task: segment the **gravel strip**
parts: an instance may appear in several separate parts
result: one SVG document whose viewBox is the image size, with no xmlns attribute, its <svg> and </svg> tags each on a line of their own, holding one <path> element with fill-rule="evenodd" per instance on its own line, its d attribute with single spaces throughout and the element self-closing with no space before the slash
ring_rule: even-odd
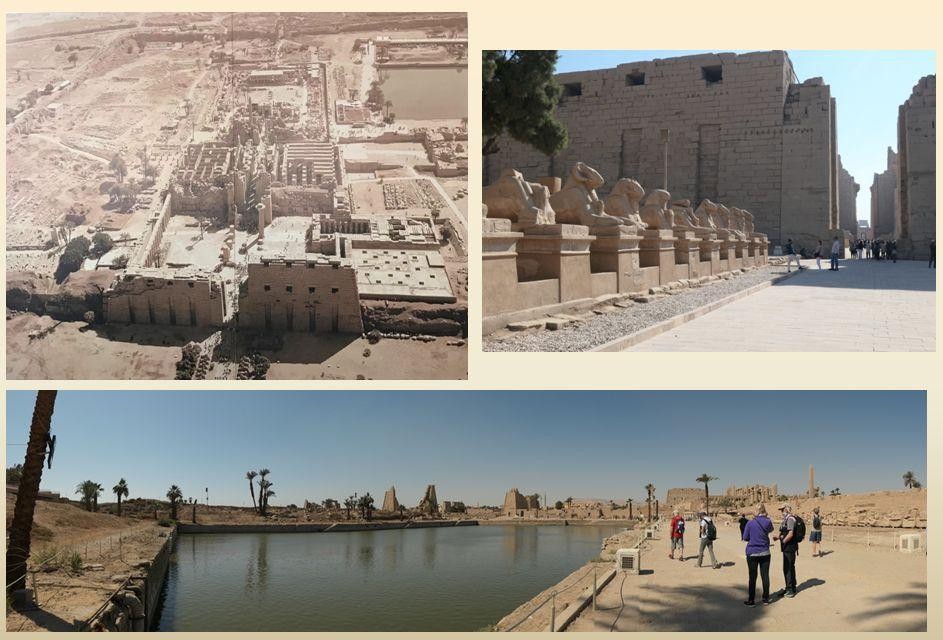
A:
<svg viewBox="0 0 943 640">
<path fill-rule="evenodd" d="M 685 289 L 678 293 L 646 303 L 632 303 L 629 307 L 615 311 L 591 316 L 555 331 L 541 330 L 491 336 L 483 339 L 482 349 L 487 352 L 548 352 L 552 351 L 571 352 L 585 351 L 618 338 L 632 334 L 681 314 L 685 313 L 780 276 L 786 273 L 786 267 L 778 265 L 764 267 L 693 289 Z"/>
</svg>

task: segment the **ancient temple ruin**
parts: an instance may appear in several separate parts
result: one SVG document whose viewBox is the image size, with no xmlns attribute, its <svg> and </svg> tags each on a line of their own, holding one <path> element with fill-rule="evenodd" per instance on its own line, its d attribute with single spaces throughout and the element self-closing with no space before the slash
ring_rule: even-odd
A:
<svg viewBox="0 0 943 640">
<path fill-rule="evenodd" d="M 552 312 L 606 295 L 642 292 L 654 288 L 707 282 L 727 274 L 768 263 L 768 236 L 756 232 L 753 213 L 745 209 L 704 199 L 696 205 L 689 199 L 676 199 L 664 188 L 647 192 L 637 179 L 618 177 L 604 199 L 598 190 L 607 183 L 602 174 L 584 162 L 574 163 L 565 181 L 552 177 L 539 177 L 534 181 L 512 168 L 505 168 L 498 179 L 483 190 L 482 280 L 483 292 L 483 329 L 486 334 L 535 309 Z"/>
<path fill-rule="evenodd" d="M 555 115 L 568 127 L 569 147 L 552 157 L 504 136 L 498 140 L 499 151 L 484 158 L 485 184 L 496 183 L 510 166 L 530 176 L 564 177 L 575 163 L 583 160 L 613 180 L 599 194 L 605 198 L 618 183 L 615 178 L 629 175 L 648 187 L 669 188 L 676 199 L 739 203 L 749 207 L 755 218 L 756 231 L 768 235 L 773 245 L 783 245 L 788 238 L 811 250 L 819 239 L 831 238 L 840 225 L 835 98 L 821 77 L 800 82 L 785 50 L 740 54 L 726 53 L 693 55 L 622 64 L 614 68 L 557 74 L 556 81 L 563 86 L 563 96 Z"/>
<path fill-rule="evenodd" d="M 502 515 L 514 517 L 523 517 L 529 513 L 532 515 L 540 509 L 539 497 L 537 494 L 525 495 L 521 494 L 517 488 L 512 488 L 506 494 L 502 511 Z"/>
<path fill-rule="evenodd" d="M 386 512 L 394 512 L 399 510 L 400 504 L 398 500 L 397 501 L 395 486 L 392 486 L 385 492 L 382 505 L 382 510 Z"/>
<path fill-rule="evenodd" d="M 935 172 L 936 150 L 935 122 L 936 114 L 935 91 L 935 74 L 922 78 L 914 87 L 910 98 L 899 107 L 898 128 L 897 195 L 896 199 L 895 232 L 900 257 L 905 259 L 912 258 L 924 260 L 929 257 L 929 246 L 936 233 L 935 213 L 936 195 L 936 179 Z"/>
<path fill-rule="evenodd" d="M 435 485 L 430 485 L 427 486 L 424 496 L 416 508 L 421 514 L 433 516 L 438 515 L 440 510 L 436 495 Z"/>
</svg>

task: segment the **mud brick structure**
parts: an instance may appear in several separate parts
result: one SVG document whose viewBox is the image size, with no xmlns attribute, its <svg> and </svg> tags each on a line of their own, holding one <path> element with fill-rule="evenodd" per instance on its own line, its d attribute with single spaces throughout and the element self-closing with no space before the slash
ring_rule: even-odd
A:
<svg viewBox="0 0 943 640">
<path fill-rule="evenodd" d="M 870 221 L 873 238 L 893 237 L 895 230 L 897 174 L 897 154 L 892 148 L 888 147 L 887 152 L 887 167 L 883 172 L 874 174 L 871 188 L 871 206 Z"/>
<path fill-rule="evenodd" d="M 935 75 L 923 77 L 914 88 L 911 97 L 899 107 L 898 124 L 898 169 L 896 233 L 900 258 L 928 259 L 929 255 L 929 244 L 935 237 L 935 169 L 936 151 L 935 142 L 936 92 Z"/>
<path fill-rule="evenodd" d="M 118 277 L 112 285 L 103 295 L 103 303 L 106 321 L 112 323 L 130 323 L 209 327 L 221 327 L 226 316 L 226 299 L 223 281 L 216 275 L 190 271 L 153 268 L 141 268 L 127 271 Z"/>
<path fill-rule="evenodd" d="M 810 250 L 820 238 L 831 238 L 839 224 L 838 165 L 836 149 L 836 105 L 829 88 L 820 77 L 799 82 L 786 51 L 772 51 L 737 55 L 730 53 L 696 55 L 623 64 L 615 68 L 556 75 L 565 93 L 556 113 L 569 129 L 570 146 L 553 158 L 507 138 L 499 140 L 500 152 L 484 157 L 485 185 L 495 182 L 505 168 L 514 168 L 527 175 L 564 177 L 576 160 L 583 160 L 611 180 L 599 193 L 603 198 L 619 177 L 631 177 L 650 188 L 668 186 L 674 199 L 746 203 L 755 217 L 755 231 L 767 234 L 772 245 L 781 245 L 789 238 Z M 667 133 L 667 177 L 663 167 Z"/>
</svg>

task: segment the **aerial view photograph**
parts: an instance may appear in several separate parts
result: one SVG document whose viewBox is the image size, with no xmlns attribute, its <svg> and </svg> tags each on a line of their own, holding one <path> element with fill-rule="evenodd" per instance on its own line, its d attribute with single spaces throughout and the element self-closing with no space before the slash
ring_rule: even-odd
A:
<svg viewBox="0 0 943 640">
<path fill-rule="evenodd" d="M 6 374 L 9 379 L 465 379 L 467 375 L 467 170 L 468 37 L 466 13 L 23 13 L 6 15 Z"/>
<path fill-rule="evenodd" d="M 6 392 L 7 631 L 287 632 L 292 631 L 567 631 L 927 631 L 927 405 L 924 391 L 203 391 L 41 391 Z"/>
</svg>

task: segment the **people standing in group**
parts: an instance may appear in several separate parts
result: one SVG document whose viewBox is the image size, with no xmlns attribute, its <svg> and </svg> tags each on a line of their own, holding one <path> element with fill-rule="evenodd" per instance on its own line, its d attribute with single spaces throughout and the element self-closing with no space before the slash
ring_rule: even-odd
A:
<svg viewBox="0 0 943 640">
<path fill-rule="evenodd" d="M 831 251 L 831 263 L 830 270 L 835 271 L 839 271 L 838 262 L 839 258 L 839 254 L 841 250 L 841 243 L 838 238 L 838 236 L 834 236 Z"/>
<path fill-rule="evenodd" d="M 798 269 L 800 270 L 804 268 L 801 264 L 800 260 L 795 250 L 792 239 L 789 237 L 785 246 L 785 253 L 787 257 L 787 272 L 791 272 L 791 265 L 794 260 Z"/>
<path fill-rule="evenodd" d="M 928 268 L 935 268 L 935 261 L 936 263 L 935 254 L 936 247 L 935 243 L 935 239 L 930 241 L 930 256 L 929 261 Z"/>
<path fill-rule="evenodd" d="M 858 248 L 856 243 L 852 243 L 850 247 L 851 258 L 853 259 L 857 259 Z"/>
<path fill-rule="evenodd" d="M 747 543 L 745 550 L 748 568 L 748 599 L 743 603 L 751 607 L 755 606 L 756 585 L 758 574 L 762 581 L 762 604 L 770 604 L 770 584 L 769 569 L 771 560 L 770 541 L 769 535 L 773 530 L 773 525 L 767 514 L 765 505 L 761 504 L 756 509 L 752 519 L 744 523 L 745 517 L 741 519 L 742 529 L 741 539 Z"/>
<path fill-rule="evenodd" d="M 809 538 L 812 548 L 812 557 L 818 557 L 822 555 L 821 551 L 822 531 L 822 521 L 819 507 L 815 507 L 813 510 L 812 527 Z"/>
<path fill-rule="evenodd" d="M 704 510 L 698 513 L 699 519 L 699 549 L 697 566 L 702 567 L 705 550 L 709 553 L 711 562 L 712 568 L 717 569 L 721 566 L 717 563 L 713 548 L 713 543 L 717 536 L 716 527 L 712 519 Z"/>
<path fill-rule="evenodd" d="M 685 521 L 683 517 L 676 508 L 673 512 L 673 517 L 670 522 L 671 532 L 671 536 L 670 540 L 671 544 L 669 558 L 674 559 L 674 554 L 677 549 L 680 555 L 680 560 L 684 561 L 684 537 Z"/>
<path fill-rule="evenodd" d="M 796 559 L 798 554 L 797 519 L 793 514 L 791 506 L 787 504 L 781 507 L 782 520 L 778 535 L 774 535 L 774 540 L 780 541 L 783 560 L 783 568 L 785 587 L 781 592 L 785 597 L 792 598 L 797 594 Z"/>
<path fill-rule="evenodd" d="M 865 243 L 865 255 L 867 259 L 871 259 L 872 257 L 872 242 L 873 241 L 869 240 Z"/>
<path fill-rule="evenodd" d="M 821 260 L 824 254 L 825 250 L 823 244 L 821 240 L 819 240 L 816 248 L 814 253 L 814 257 L 816 260 L 817 269 L 821 271 Z"/>
</svg>

